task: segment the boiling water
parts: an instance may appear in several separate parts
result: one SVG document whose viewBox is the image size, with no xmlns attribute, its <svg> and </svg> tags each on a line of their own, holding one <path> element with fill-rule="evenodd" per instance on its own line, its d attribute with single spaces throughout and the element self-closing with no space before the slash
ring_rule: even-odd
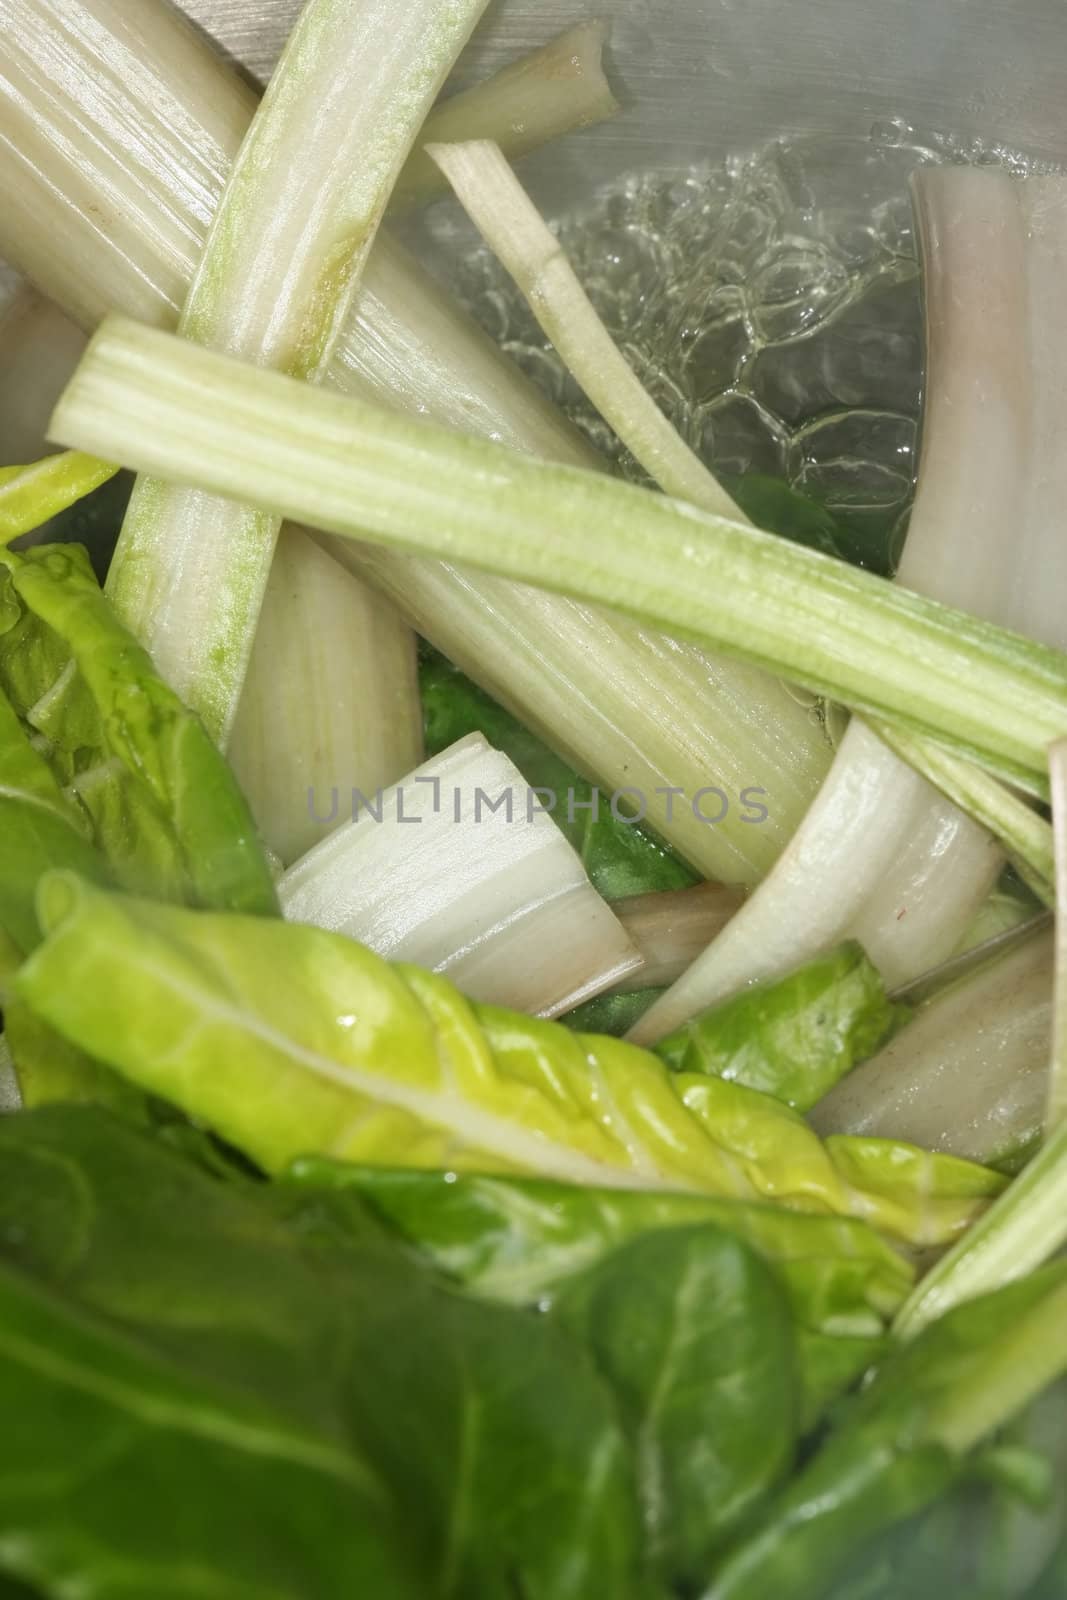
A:
<svg viewBox="0 0 1067 1600">
<path fill-rule="evenodd" d="M 636 175 L 601 193 L 589 207 L 559 219 L 558 232 L 589 294 L 642 379 L 686 439 L 718 473 L 775 475 L 824 504 L 845 524 L 855 558 L 880 569 L 891 563 L 902 539 L 915 481 L 923 347 L 919 266 L 907 182 L 915 169 L 952 160 L 992 164 L 1022 174 L 1035 170 L 1026 160 L 1004 149 L 965 148 L 947 138 L 919 138 L 912 128 L 895 122 L 873 128 L 867 138 L 817 137 L 776 143 L 754 156 L 698 167 L 682 178 Z M 483 248 L 471 256 L 459 276 L 459 294 L 491 334 L 629 477 L 641 478 L 636 465 L 574 385 L 505 272 Z"/>
</svg>

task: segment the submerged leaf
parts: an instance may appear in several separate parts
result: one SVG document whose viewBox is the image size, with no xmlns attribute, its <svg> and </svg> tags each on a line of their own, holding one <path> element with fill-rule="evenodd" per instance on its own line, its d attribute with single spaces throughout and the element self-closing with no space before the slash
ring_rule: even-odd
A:
<svg viewBox="0 0 1067 1600">
<path fill-rule="evenodd" d="M 530 1173 L 575 1182 L 647 1189 L 683 1189 L 744 1199 L 773 1198 L 798 1209 L 857 1215 L 918 1244 L 947 1240 L 967 1224 L 1005 1181 L 979 1167 L 887 1141 L 836 1139 L 823 1145 L 799 1117 L 768 1097 L 723 1080 L 669 1073 L 658 1058 L 634 1046 L 465 1001 L 444 979 L 415 968 L 391 965 L 344 937 L 272 920 L 191 912 L 102 893 L 69 874 L 54 873 L 43 883 L 37 907 L 46 938 L 16 978 L 15 990 L 33 1011 L 81 1048 L 208 1125 L 271 1172 L 304 1153 L 409 1167 Z"/>
</svg>

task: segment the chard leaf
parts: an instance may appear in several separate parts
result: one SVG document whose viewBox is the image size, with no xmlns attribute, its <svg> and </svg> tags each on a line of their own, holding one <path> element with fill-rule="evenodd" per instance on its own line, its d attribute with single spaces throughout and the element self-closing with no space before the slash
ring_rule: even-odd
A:
<svg viewBox="0 0 1067 1600">
<path fill-rule="evenodd" d="M 37 910 L 46 937 L 15 978 L 15 991 L 36 1014 L 80 1048 L 207 1125 L 272 1173 L 304 1153 L 416 1168 L 523 1172 L 570 1181 L 635 1188 L 683 1189 L 741 1199 L 774 1198 L 799 1209 L 857 1215 L 917 1244 L 947 1239 L 966 1226 L 1006 1180 L 982 1168 L 889 1141 L 838 1139 L 823 1144 L 797 1115 L 766 1096 L 723 1080 L 669 1073 L 656 1056 L 629 1045 L 465 1001 L 445 979 L 409 966 L 392 966 L 350 940 L 312 928 L 266 919 L 193 912 L 104 893 L 68 873 L 54 873 L 41 884 Z"/>
<path fill-rule="evenodd" d="M 554 1313 L 584 1341 L 616 1395 L 635 1457 L 639 1499 L 650 1559 L 669 1581 L 689 1586 L 706 1575 L 715 1552 L 791 1470 L 798 1426 L 794 1345 L 786 1302 L 773 1275 L 749 1248 L 714 1226 L 701 1225 L 648 1234 L 615 1251 L 563 1291 Z"/>
<path fill-rule="evenodd" d="M 589 1273 L 625 1244 L 659 1232 L 711 1224 L 742 1242 L 769 1265 L 788 1302 L 795 1329 L 801 1421 L 805 1432 L 882 1352 L 887 1321 L 899 1308 L 915 1275 L 903 1257 L 863 1223 L 844 1218 L 821 1217 L 696 1194 L 580 1187 L 538 1179 L 369 1167 L 311 1157 L 296 1161 L 285 1178 L 306 1190 L 356 1195 L 388 1229 L 465 1287 L 483 1297 L 548 1309 L 575 1279 Z"/>
<path fill-rule="evenodd" d="M 809 1110 L 858 1063 L 874 1053 L 908 1013 L 890 1003 L 879 973 L 858 944 L 851 942 L 774 982 L 755 986 L 701 1014 L 656 1045 L 656 1052 L 674 1071 L 704 1073 L 759 1089 L 801 1112 Z"/>
<path fill-rule="evenodd" d="M 20 606 L 20 620 L 0 635 L 0 685 L 28 730 L 39 740 L 57 784 L 68 789 L 120 884 L 136 892 L 259 913 L 276 911 L 272 879 L 248 809 L 228 767 L 199 722 L 160 679 L 146 653 L 116 619 L 97 584 L 84 551 L 72 546 L 41 547 L 20 555 L 0 549 L 6 591 Z"/>
<path fill-rule="evenodd" d="M 28 1109 L 55 1103 L 99 1104 L 138 1122 L 150 1121 L 147 1097 L 132 1084 L 104 1064 L 95 1061 L 33 1014 L 22 1002 L 12 997 L 7 1000 L 4 1009 L 4 1026 L 22 1104 Z"/>
<path fill-rule="evenodd" d="M 810 1216 L 773 1207 L 694 1194 L 585 1187 L 542 1179 L 362 1166 L 311 1157 L 298 1160 L 287 1174 L 287 1182 L 311 1190 L 355 1193 L 389 1230 L 426 1255 L 438 1268 L 480 1296 L 520 1305 L 547 1305 L 573 1279 L 590 1271 L 625 1244 L 656 1232 L 702 1224 L 715 1226 L 739 1239 L 772 1266 L 787 1295 L 793 1317 L 801 1327 L 830 1336 L 879 1336 L 910 1290 L 915 1273 L 906 1260 L 867 1225 L 850 1219 Z"/>
<path fill-rule="evenodd" d="M 511 1600 L 517 1593 L 535 1600 L 645 1600 L 630 1460 L 609 1393 L 574 1340 L 549 1320 L 455 1295 L 376 1234 L 333 1224 L 327 1203 L 262 1185 L 221 1182 L 99 1111 L 67 1107 L 23 1115 L 0 1128 L 0 1390 L 6 1423 L 0 1499 L 0 1565 L 17 1550 L 19 1575 L 59 1591 L 75 1582 L 102 1600 L 177 1592 L 302 1600 L 348 1595 L 385 1600 Z"/>
<path fill-rule="evenodd" d="M 633 895 L 684 888 L 698 881 L 698 875 L 649 829 L 638 823 L 619 820 L 610 806 L 611 796 L 601 793 L 594 807 L 593 786 L 458 669 L 425 645 L 420 655 L 419 676 L 427 754 L 436 755 L 470 733 L 481 732 L 492 746 L 506 753 L 532 788 L 548 791 L 557 798 L 551 815 L 578 853 L 595 888 L 608 901 Z"/>
<path fill-rule="evenodd" d="M 11 704 L 0 689 L 0 930 L 23 952 L 32 948 L 38 937 L 35 902 L 38 880 L 51 867 L 66 867 L 97 881 L 106 879 L 106 866 L 90 841 L 83 817 L 65 796 L 45 759 L 32 747 Z"/>
<path fill-rule="evenodd" d="M 967 1453 L 1014 1417 L 1067 1367 L 1062 1329 L 1067 1307 L 1067 1264 L 1061 1263 L 951 1311 L 894 1354 L 875 1381 L 845 1409 L 840 1424 L 800 1474 L 771 1502 L 753 1532 L 738 1544 L 705 1590 L 706 1600 L 765 1600 L 766 1595 L 787 1594 L 791 1600 L 824 1600 L 836 1583 L 859 1569 L 884 1538 L 935 1503 L 961 1481 L 973 1459 Z"/>
</svg>

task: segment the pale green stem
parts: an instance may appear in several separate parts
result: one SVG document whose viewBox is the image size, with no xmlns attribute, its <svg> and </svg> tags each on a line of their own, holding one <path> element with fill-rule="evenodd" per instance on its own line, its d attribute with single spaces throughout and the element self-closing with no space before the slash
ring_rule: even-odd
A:
<svg viewBox="0 0 1067 1600">
<path fill-rule="evenodd" d="M 599 475 L 549 465 L 266 372 L 115 317 L 98 333 L 58 408 L 52 427 L 57 440 L 119 455 L 138 466 L 272 509 L 344 536 L 367 537 L 416 553 L 443 557 L 629 613 L 658 626 L 770 668 L 819 693 L 922 732 L 1041 792 L 1046 789 L 1046 746 L 1067 731 L 1067 656 L 810 550 Z"/>
</svg>

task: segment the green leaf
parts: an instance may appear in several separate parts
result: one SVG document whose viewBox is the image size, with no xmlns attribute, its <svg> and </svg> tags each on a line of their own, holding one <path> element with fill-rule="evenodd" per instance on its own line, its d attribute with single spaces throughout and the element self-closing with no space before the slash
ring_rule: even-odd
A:
<svg viewBox="0 0 1067 1600">
<path fill-rule="evenodd" d="M 0 545 L 5 545 L 40 526 L 115 476 L 119 468 L 77 451 L 66 451 L 46 458 L 31 465 L 0 468 Z"/>
<path fill-rule="evenodd" d="M 593 812 L 593 787 L 480 688 L 428 646 L 422 646 L 419 671 L 427 753 L 434 756 L 471 732 L 481 732 L 489 743 L 509 756 L 528 784 L 556 796 L 552 816 L 580 856 L 594 886 L 607 900 L 686 887 L 699 880 L 697 875 L 644 825 L 621 821 L 612 813 L 611 796 L 600 793 Z"/>
<path fill-rule="evenodd" d="M 57 1107 L 0 1124 L 0 1391 L 5 1415 L 4 1474 L 0 1487 L 0 1552 L 17 1549 L 21 1576 L 101 1597 L 195 1593 L 311 1600 L 337 1596 L 559 1600 L 635 1600 L 644 1594 L 628 1450 L 607 1391 L 574 1341 L 549 1320 L 455 1295 L 378 1235 L 332 1219 L 327 1199 L 218 1180 L 98 1111 Z"/>
<path fill-rule="evenodd" d="M 858 944 L 848 943 L 779 980 L 750 988 L 697 1017 L 656 1045 L 656 1052 L 674 1071 L 705 1073 L 761 1090 L 801 1112 L 809 1110 L 854 1066 L 874 1053 L 908 1013 L 889 1002 L 880 975 Z"/>
<path fill-rule="evenodd" d="M 139 1123 L 150 1121 L 147 1097 L 132 1084 L 104 1064 L 94 1060 L 39 1019 L 21 1002 L 12 997 L 7 1000 L 4 1009 L 4 1025 L 22 1103 L 28 1109 L 55 1103 L 100 1104 Z"/>
<path fill-rule="evenodd" d="M 793 489 L 784 480 L 763 474 L 750 473 L 742 476 L 720 475 L 720 481 L 749 519 L 759 528 L 829 555 L 845 558 L 846 542 L 841 527 L 826 507 Z"/>
<path fill-rule="evenodd" d="M 774 1198 L 801 1209 L 857 1215 L 914 1242 L 937 1242 L 963 1229 L 1006 1180 L 977 1166 L 889 1141 L 835 1139 L 823 1144 L 789 1108 L 733 1083 L 669 1072 L 656 1056 L 620 1041 L 572 1033 L 563 1026 L 469 1003 L 438 975 L 386 962 L 343 936 L 274 920 L 192 912 L 104 893 L 68 874 L 55 873 L 43 882 L 37 908 L 46 938 L 15 979 L 15 991 L 37 1015 L 79 1047 L 207 1125 L 270 1172 L 302 1154 L 320 1154 L 393 1166 L 523 1172 L 575 1182 L 684 1189 L 742 1199 Z"/>
<path fill-rule="evenodd" d="M 0 688 L 0 930 L 24 952 L 32 948 L 38 937 L 35 904 L 36 887 L 42 874 L 50 868 L 65 867 L 98 882 L 107 879 L 106 865 L 90 841 L 83 817 L 67 799 L 43 757 L 31 745 L 14 710 Z"/>
<path fill-rule="evenodd" d="M 276 911 L 273 883 L 248 808 L 228 767 L 199 722 L 158 677 L 146 653 L 117 621 L 93 577 L 84 550 L 42 546 L 21 556 L 0 550 L 8 585 L 22 609 L 20 622 L 0 636 L 0 685 L 13 699 L 14 709 L 41 740 L 58 784 L 70 785 L 98 843 L 122 885 L 140 892 L 260 913 Z"/>
<path fill-rule="evenodd" d="M 856 1399 L 810 1463 L 769 1507 L 756 1530 L 737 1546 L 705 1591 L 708 1600 L 763 1600 L 767 1595 L 786 1594 L 793 1600 L 824 1600 L 835 1582 L 862 1563 L 870 1545 L 934 1503 L 961 1479 L 971 1449 L 1008 1422 L 1067 1367 L 1061 1327 L 1067 1310 L 1067 1265 L 1060 1264 L 950 1312 L 894 1355 L 873 1384 Z"/>
<path fill-rule="evenodd" d="M 364 1166 L 312 1157 L 297 1161 L 285 1179 L 311 1192 L 322 1189 L 354 1194 L 396 1235 L 425 1254 L 438 1268 L 480 1296 L 519 1305 L 547 1305 L 570 1280 L 590 1271 L 622 1246 L 655 1232 L 702 1224 L 716 1227 L 738 1238 L 770 1264 L 782 1282 L 798 1325 L 832 1336 L 878 1336 L 907 1293 L 915 1273 L 903 1257 L 861 1221 L 816 1216 L 694 1194 L 586 1187 L 540 1179 Z"/>
<path fill-rule="evenodd" d="M 913 1280 L 913 1270 L 897 1252 L 863 1223 L 690 1194 L 588 1188 L 543 1180 L 356 1166 L 317 1158 L 302 1158 L 287 1172 L 287 1180 L 309 1189 L 355 1194 L 390 1231 L 479 1296 L 547 1309 L 575 1278 L 592 1270 L 627 1242 L 666 1230 L 711 1223 L 742 1242 L 770 1265 L 788 1301 L 797 1339 L 799 1396 L 802 1425 L 806 1431 L 882 1352 L 886 1322 L 899 1307 Z"/>
<path fill-rule="evenodd" d="M 773 1274 L 750 1249 L 715 1226 L 703 1225 L 648 1234 L 618 1249 L 564 1290 L 554 1313 L 584 1341 L 616 1395 L 635 1457 L 639 1498 L 650 1559 L 672 1582 L 691 1584 L 707 1572 L 713 1554 L 792 1468 L 798 1421 L 795 1351 L 787 1306 Z"/>
</svg>

